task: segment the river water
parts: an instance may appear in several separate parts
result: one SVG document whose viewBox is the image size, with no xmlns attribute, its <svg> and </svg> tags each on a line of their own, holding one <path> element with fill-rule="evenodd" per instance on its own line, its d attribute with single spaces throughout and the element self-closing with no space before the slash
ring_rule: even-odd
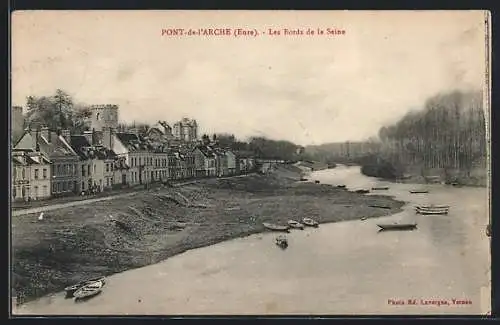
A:
<svg viewBox="0 0 500 325">
<path fill-rule="evenodd" d="M 324 224 L 318 228 L 292 232 L 289 236 L 289 248 L 283 251 L 274 245 L 275 234 L 266 233 L 233 240 L 184 253 L 157 264 L 111 276 L 101 294 L 81 304 L 65 298 L 63 293 L 45 297 L 18 307 L 14 314 L 102 315 L 107 314 L 121 315 L 224 314 L 380 315 L 399 314 L 484 314 L 490 310 L 490 267 L 489 240 L 485 235 L 485 227 L 488 222 L 488 201 L 487 190 L 483 188 L 452 188 L 442 185 L 425 185 L 430 194 L 410 194 L 409 190 L 423 187 L 419 185 L 389 183 L 361 175 L 358 167 L 340 166 L 334 169 L 315 172 L 310 175 L 310 179 L 332 184 L 344 184 L 353 189 L 387 185 L 390 189 L 381 193 L 408 202 L 403 212 L 384 218 Z M 423 216 L 414 214 L 413 206 L 421 203 L 447 204 L 451 206 L 449 216 Z M 377 222 L 417 221 L 419 227 L 413 231 L 378 232 Z M 445 301 L 446 305 L 430 304 L 434 300 Z M 462 300 L 468 304 L 454 304 L 452 299 Z M 408 299 L 414 299 L 415 304 L 408 304 Z"/>
</svg>

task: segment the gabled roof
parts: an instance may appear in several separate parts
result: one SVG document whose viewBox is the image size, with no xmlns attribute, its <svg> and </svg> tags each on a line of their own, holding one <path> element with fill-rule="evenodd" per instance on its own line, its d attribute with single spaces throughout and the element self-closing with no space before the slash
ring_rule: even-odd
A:
<svg viewBox="0 0 500 325">
<path fill-rule="evenodd" d="M 95 159 L 95 158 L 103 160 L 108 159 L 113 159 L 117 156 L 113 151 L 102 146 L 92 146 L 84 135 L 75 135 L 71 137 L 71 144 L 74 149 L 80 157 L 80 158 L 84 160 L 91 159 Z"/>
<path fill-rule="evenodd" d="M 208 146 L 197 146 L 196 149 L 199 149 L 205 157 L 210 158 L 216 158 L 216 154 L 213 149 L 212 147 Z"/>
</svg>

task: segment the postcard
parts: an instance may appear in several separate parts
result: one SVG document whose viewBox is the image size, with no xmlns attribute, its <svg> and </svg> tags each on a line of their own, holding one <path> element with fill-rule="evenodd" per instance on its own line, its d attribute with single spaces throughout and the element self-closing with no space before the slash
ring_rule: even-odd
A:
<svg viewBox="0 0 500 325">
<path fill-rule="evenodd" d="M 157 315 L 486 315 L 491 313 L 490 118 L 491 21 L 489 11 L 63 11 L 13 11 L 11 18 L 11 188 L 11 315 Z"/>
</svg>

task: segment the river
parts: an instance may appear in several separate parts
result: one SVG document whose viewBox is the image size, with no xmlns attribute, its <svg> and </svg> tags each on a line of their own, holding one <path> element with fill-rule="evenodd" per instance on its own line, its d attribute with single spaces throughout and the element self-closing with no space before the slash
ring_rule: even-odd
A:
<svg viewBox="0 0 500 325">
<path fill-rule="evenodd" d="M 186 252 L 157 264 L 110 276 L 101 294 L 85 302 L 76 303 L 59 293 L 23 305 L 16 310 L 16 314 L 102 315 L 107 314 L 121 315 L 246 314 L 330 315 L 431 314 L 485 314 L 490 308 L 490 265 L 489 240 L 485 234 L 485 227 L 488 222 L 488 197 L 486 188 L 454 188 L 442 185 L 425 185 L 430 194 L 410 194 L 408 190 L 423 187 L 419 185 L 387 183 L 361 174 L 358 167 L 339 166 L 334 169 L 315 172 L 310 175 L 310 179 L 332 184 L 344 184 L 351 189 L 388 185 L 390 189 L 381 193 L 408 202 L 404 211 L 390 217 L 325 224 L 316 229 L 293 231 L 289 236 L 289 248 L 283 251 L 274 245 L 275 234 L 266 233 L 233 240 Z M 421 216 L 414 213 L 413 206 L 420 203 L 448 204 L 452 207 L 448 216 Z M 378 232 L 377 222 L 390 221 L 417 221 L 418 229 L 411 231 Z M 462 300 L 468 304 L 455 304 L 452 299 Z M 437 305 L 431 302 L 437 300 L 449 303 Z M 417 304 L 408 304 L 410 298 Z"/>
</svg>

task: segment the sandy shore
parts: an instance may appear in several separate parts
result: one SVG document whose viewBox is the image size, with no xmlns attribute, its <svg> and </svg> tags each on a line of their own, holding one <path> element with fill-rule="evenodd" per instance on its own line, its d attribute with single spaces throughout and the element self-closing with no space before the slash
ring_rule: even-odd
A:
<svg viewBox="0 0 500 325">
<path fill-rule="evenodd" d="M 280 169 L 269 175 L 252 175 L 244 178 L 224 179 L 208 179 L 198 183 L 177 188 L 165 188 L 92 204 L 69 207 L 46 213 L 44 221 L 39 222 L 36 214 L 12 217 L 12 228 L 13 295 L 19 304 L 61 290 L 66 286 L 90 277 L 113 274 L 155 263 L 191 249 L 206 246 L 230 239 L 265 231 L 262 222 L 284 223 L 291 218 L 300 219 L 305 216 L 312 217 L 323 223 L 358 219 L 362 217 L 370 218 L 393 214 L 399 211 L 404 203 L 384 196 L 368 196 L 327 185 L 299 182 L 300 172 L 292 167 Z M 386 210 L 369 206 L 376 204 L 391 207 Z"/>
</svg>

